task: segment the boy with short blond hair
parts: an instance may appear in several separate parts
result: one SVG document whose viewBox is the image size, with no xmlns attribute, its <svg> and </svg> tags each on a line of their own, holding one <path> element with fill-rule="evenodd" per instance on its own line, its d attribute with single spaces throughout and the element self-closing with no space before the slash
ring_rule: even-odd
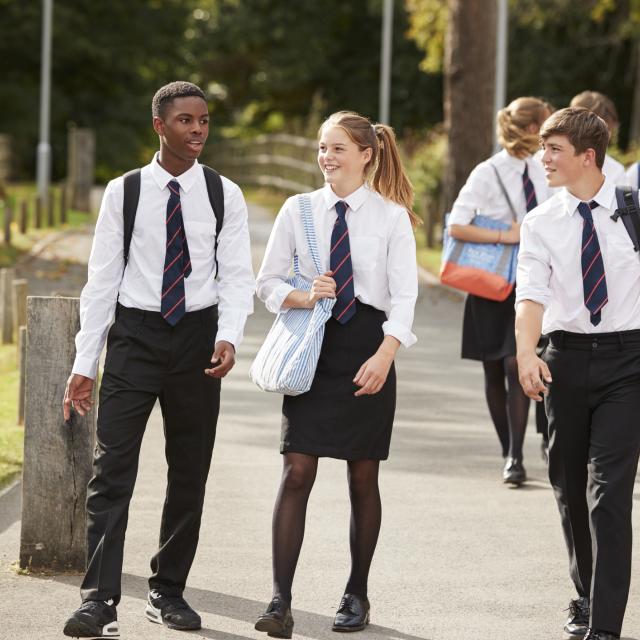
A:
<svg viewBox="0 0 640 640">
<path fill-rule="evenodd" d="M 620 636 L 630 583 L 632 539 L 631 514 L 633 490 L 640 449 L 640 430 L 637 426 L 640 413 L 640 261 L 624 224 L 611 217 L 617 208 L 614 183 L 601 172 L 610 133 L 604 121 L 586 108 L 572 107 L 555 112 L 541 128 L 542 159 L 549 186 L 564 188 L 527 215 L 522 226 L 517 278 L 516 311 L 516 338 L 520 381 L 526 394 L 537 402 L 544 400 L 550 428 L 549 475 L 558 505 L 570 560 L 570 573 L 579 597 L 570 602 L 570 615 L 564 628 L 565 639 L 612 640 Z M 541 331 L 549 335 L 549 345 L 539 358 L 535 350 Z"/>
</svg>

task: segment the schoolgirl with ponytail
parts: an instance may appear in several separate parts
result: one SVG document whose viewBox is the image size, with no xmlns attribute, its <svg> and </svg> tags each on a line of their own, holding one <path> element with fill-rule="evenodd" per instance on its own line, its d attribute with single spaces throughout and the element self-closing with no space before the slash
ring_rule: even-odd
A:
<svg viewBox="0 0 640 640">
<path fill-rule="evenodd" d="M 454 203 L 449 219 L 449 232 L 452 237 L 466 242 L 518 244 L 520 240 L 520 224 L 526 213 L 550 196 L 541 163 L 532 157 L 540 147 L 538 131 L 552 110 L 547 103 L 535 97 L 520 97 L 499 111 L 496 118 L 497 136 L 502 150 L 474 168 Z M 516 359 L 514 291 L 504 302 L 497 302 L 469 294 L 465 302 L 462 342 L 462 357 L 483 362 L 486 400 L 501 446 L 503 461 L 502 479 L 505 483 L 518 486 L 526 480 L 526 473 L 523 463 L 523 445 L 530 402 L 519 384 Z M 509 229 L 502 231 L 472 225 L 476 213 L 510 225 Z"/>
<path fill-rule="evenodd" d="M 273 597 L 265 613 L 259 617 L 255 628 L 272 636 L 290 638 L 292 633 L 291 588 L 304 533 L 306 508 L 320 456 L 346 460 L 351 506 L 350 534 L 351 570 L 332 628 L 337 631 L 359 631 L 369 622 L 368 575 L 380 528 L 381 506 L 378 484 L 379 462 L 388 458 L 396 401 L 395 355 L 401 344 L 408 348 L 417 341 L 411 330 L 418 287 L 415 242 L 412 226 L 419 221 L 412 211 L 413 189 L 402 166 L 393 130 L 350 111 L 333 113 L 320 127 L 318 139 L 318 162 L 326 183 L 324 187 L 309 194 L 323 275 L 318 276 L 309 253 L 295 195 L 285 202 L 274 224 L 257 281 L 257 295 L 274 314 L 286 308 L 310 308 L 323 298 L 336 298 L 332 317 L 328 320 L 314 382 L 306 394 L 283 397 L 281 447 L 283 472 L 273 518 Z M 296 254 L 301 273 L 313 283 L 310 292 L 293 289 L 286 281 Z"/>
</svg>

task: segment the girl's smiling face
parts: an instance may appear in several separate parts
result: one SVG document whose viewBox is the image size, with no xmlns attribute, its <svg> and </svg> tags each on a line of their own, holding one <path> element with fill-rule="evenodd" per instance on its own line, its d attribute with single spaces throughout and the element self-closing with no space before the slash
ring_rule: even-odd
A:
<svg viewBox="0 0 640 640">
<path fill-rule="evenodd" d="M 326 183 L 330 184 L 336 194 L 342 197 L 348 195 L 358 189 L 364 181 L 365 168 L 372 156 L 372 150 L 369 146 L 362 151 L 354 141 L 350 139 L 345 130 L 341 126 L 329 125 L 322 128 L 319 142 L 318 157 L 318 162 L 324 176 Z"/>
</svg>

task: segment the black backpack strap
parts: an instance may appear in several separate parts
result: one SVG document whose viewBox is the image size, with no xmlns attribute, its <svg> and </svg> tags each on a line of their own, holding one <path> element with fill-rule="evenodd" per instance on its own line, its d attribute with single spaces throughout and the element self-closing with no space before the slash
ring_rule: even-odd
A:
<svg viewBox="0 0 640 640">
<path fill-rule="evenodd" d="M 215 278 L 218 274 L 217 248 L 218 246 L 219 236 L 222 229 L 224 218 L 224 194 L 222 181 L 220 175 L 214 170 L 206 165 L 202 165 L 207 188 L 208 195 L 216 220 L 216 230 L 214 248 L 214 258 L 216 267 Z"/>
<path fill-rule="evenodd" d="M 620 216 L 633 243 L 634 251 L 639 251 L 640 242 L 640 207 L 638 197 L 638 190 L 627 186 L 618 186 L 616 189 L 616 199 L 618 208 L 611 217 L 615 222 Z"/>
<path fill-rule="evenodd" d="M 128 260 L 130 247 L 135 221 L 140 194 L 141 178 L 141 171 L 139 168 L 128 172 L 123 176 L 124 180 L 123 217 L 124 225 L 123 248 L 124 267 L 126 268 Z"/>
</svg>

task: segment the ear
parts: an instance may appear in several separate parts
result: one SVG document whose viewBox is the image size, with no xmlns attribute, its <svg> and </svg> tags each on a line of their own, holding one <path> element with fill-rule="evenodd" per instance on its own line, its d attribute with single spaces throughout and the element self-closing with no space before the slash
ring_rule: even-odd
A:
<svg viewBox="0 0 640 640">
<path fill-rule="evenodd" d="M 373 152 L 371 147 L 367 147 L 367 148 L 363 150 L 362 154 L 363 161 L 364 159 L 365 164 L 369 162 L 371 160 Z"/>
<path fill-rule="evenodd" d="M 584 153 L 584 155 L 585 165 L 590 166 L 596 166 L 596 157 L 595 150 L 592 148 L 588 148 Z"/>
<path fill-rule="evenodd" d="M 530 123 L 526 128 L 527 133 L 529 134 L 534 135 L 538 133 L 541 126 L 534 122 L 535 123 Z"/>
<path fill-rule="evenodd" d="M 159 117 L 154 115 L 153 120 L 153 127 L 155 132 L 159 135 L 163 135 L 164 133 L 164 121 Z"/>
</svg>

